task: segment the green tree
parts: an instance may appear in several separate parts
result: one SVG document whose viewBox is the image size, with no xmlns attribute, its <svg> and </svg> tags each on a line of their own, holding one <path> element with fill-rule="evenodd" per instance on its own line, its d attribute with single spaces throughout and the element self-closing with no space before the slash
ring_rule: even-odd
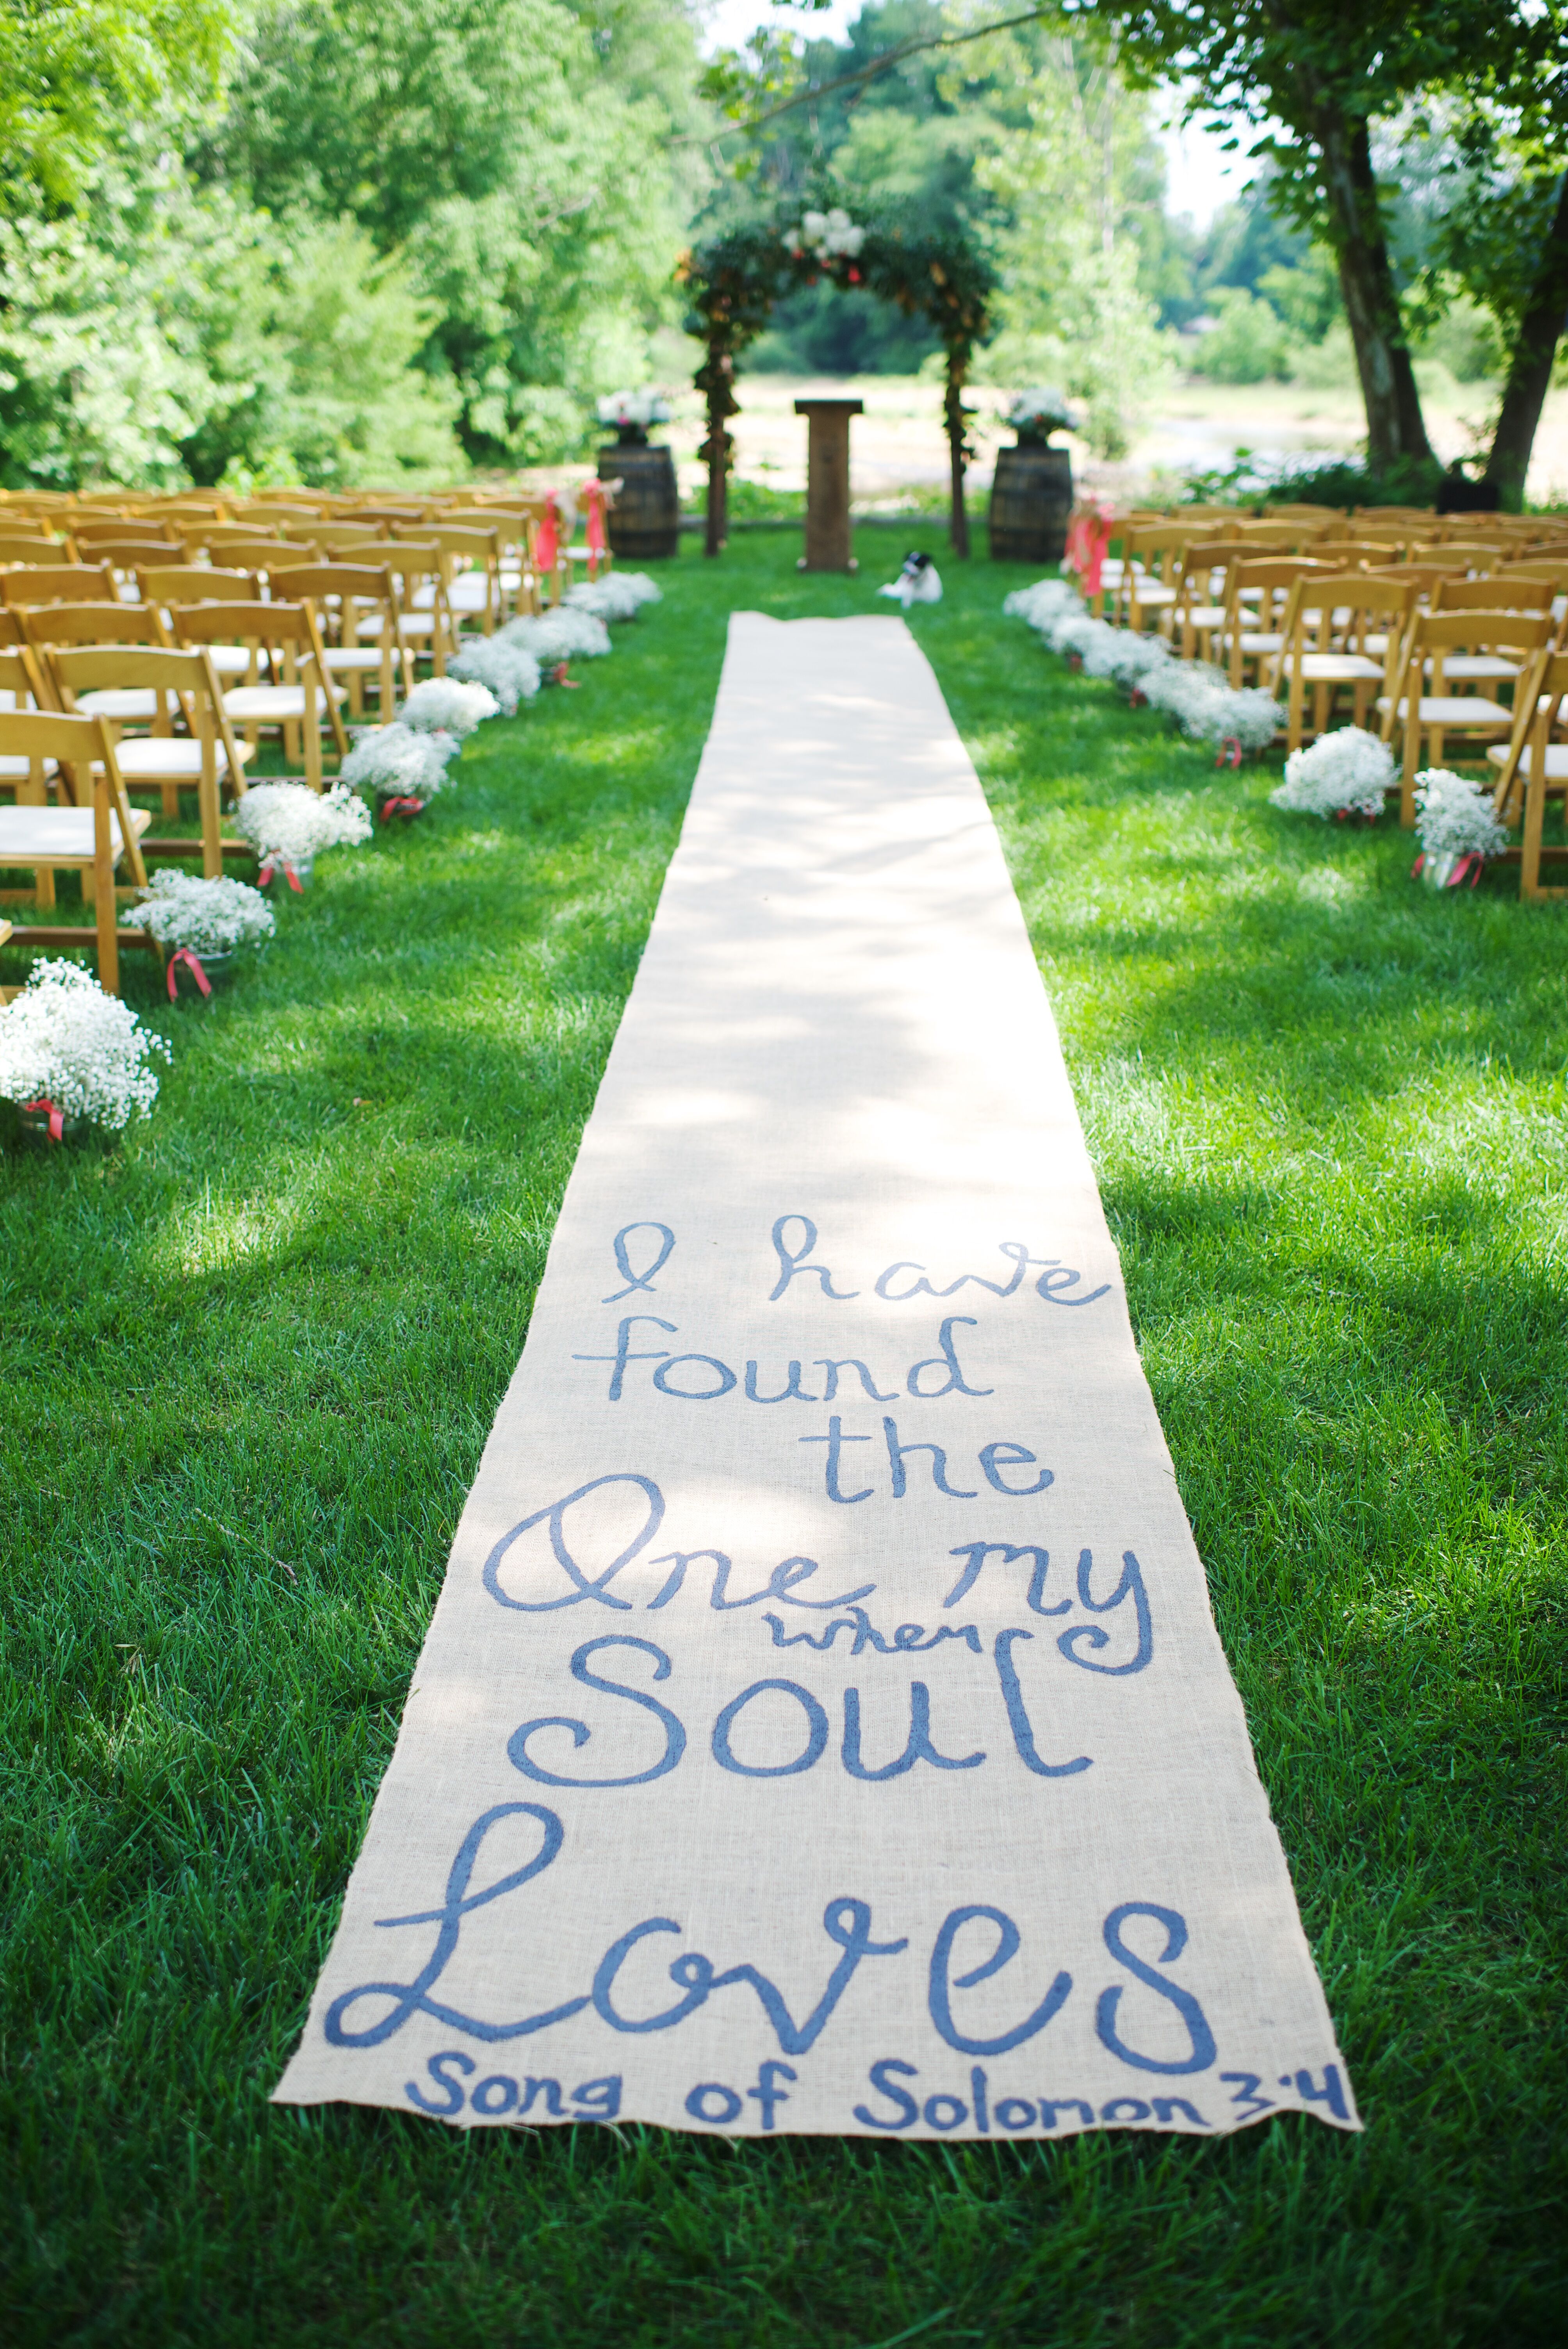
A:
<svg viewBox="0 0 1568 2349">
<path fill-rule="evenodd" d="M 0 0 L 0 210 L 15 216 L 54 216 L 81 207 L 98 159 L 119 140 L 126 121 L 189 119 L 216 102 L 237 29 L 229 0 Z"/>
</svg>

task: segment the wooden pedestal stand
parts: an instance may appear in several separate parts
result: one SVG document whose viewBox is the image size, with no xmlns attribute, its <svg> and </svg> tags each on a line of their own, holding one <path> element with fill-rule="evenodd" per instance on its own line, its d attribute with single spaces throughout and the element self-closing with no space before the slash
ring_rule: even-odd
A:
<svg viewBox="0 0 1568 2349">
<path fill-rule="evenodd" d="M 858 398 L 805 398 L 795 401 L 795 412 L 809 418 L 806 552 L 798 567 L 810 571 L 852 571 L 857 567 L 851 552 L 849 435 L 851 417 L 863 412 L 863 401 Z"/>
</svg>

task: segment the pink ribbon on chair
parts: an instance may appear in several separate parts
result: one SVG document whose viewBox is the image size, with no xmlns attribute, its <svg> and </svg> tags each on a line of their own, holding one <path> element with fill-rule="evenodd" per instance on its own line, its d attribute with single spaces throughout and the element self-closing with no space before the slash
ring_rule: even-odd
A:
<svg viewBox="0 0 1568 2349">
<path fill-rule="evenodd" d="M 380 819 L 384 823 L 396 816 L 410 821 L 424 812 L 424 802 L 410 794 L 388 798 L 381 803 Z"/>
<path fill-rule="evenodd" d="M 544 513 L 536 535 L 534 549 L 534 561 L 536 574 L 542 576 L 556 568 L 559 558 L 559 513 L 555 497 L 552 492 L 544 499 Z"/>
<path fill-rule="evenodd" d="M 202 997 L 211 997 L 212 988 L 201 961 L 192 950 L 181 947 L 170 956 L 167 968 L 168 994 L 171 1001 L 177 999 L 177 970 L 182 965 L 190 969 Z"/>
<path fill-rule="evenodd" d="M 1101 593 L 1102 566 L 1111 538 L 1111 517 L 1099 510 L 1080 509 L 1069 527 L 1062 567 L 1076 572 L 1082 594 L 1091 597 Z"/>
<path fill-rule="evenodd" d="M 47 1112 L 49 1140 L 53 1143 L 63 1142 L 64 1112 L 54 1102 L 46 1096 L 40 1096 L 20 1105 L 26 1113 Z"/>
<path fill-rule="evenodd" d="M 303 886 L 293 865 L 282 858 L 270 856 L 262 864 L 258 875 L 258 886 L 266 887 L 277 873 L 281 872 L 296 894 L 303 894 Z"/>
<path fill-rule="evenodd" d="M 597 479 L 591 479 L 583 484 L 582 494 L 587 507 L 585 538 L 592 565 L 596 566 L 597 558 L 608 551 L 605 529 L 605 494 L 603 483 Z"/>
</svg>

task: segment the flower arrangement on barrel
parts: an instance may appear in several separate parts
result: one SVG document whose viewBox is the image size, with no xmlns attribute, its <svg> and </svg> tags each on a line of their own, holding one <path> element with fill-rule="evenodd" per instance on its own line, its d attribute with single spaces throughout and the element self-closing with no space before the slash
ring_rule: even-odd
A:
<svg viewBox="0 0 1568 2349">
<path fill-rule="evenodd" d="M 646 447 L 650 426 L 669 421 L 671 412 L 666 395 L 655 388 L 621 391 L 597 399 L 596 413 L 599 423 L 615 428 L 619 445 L 626 447 Z"/>
<path fill-rule="evenodd" d="M 1016 393 L 1003 420 L 1014 430 L 1019 447 L 1041 447 L 1050 445 L 1053 431 L 1070 429 L 1075 422 L 1071 406 L 1065 395 L 1054 388 L 1035 388 Z"/>
</svg>

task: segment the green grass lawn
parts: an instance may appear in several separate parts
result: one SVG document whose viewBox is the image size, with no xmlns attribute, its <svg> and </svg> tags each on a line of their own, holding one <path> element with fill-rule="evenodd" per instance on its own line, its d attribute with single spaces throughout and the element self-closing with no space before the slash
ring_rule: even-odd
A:
<svg viewBox="0 0 1568 2349">
<path fill-rule="evenodd" d="M 1512 876 L 1441 897 L 1410 885 L 1411 840 L 1278 815 L 1265 767 L 1233 776 L 1042 651 L 998 606 L 1026 573 L 944 562 L 948 600 L 914 618 L 995 809 L 1066 1045 L 1152 1383 L 1367 2127 L 1359 2139 L 1287 2117 L 1215 2143 L 1113 2134 L 1037 2146 L 717 2141 L 650 2130 L 460 2134 L 389 2111 L 271 2109 L 264 2100 L 301 2026 L 490 1420 L 520 1350 L 552 1220 L 653 910 L 706 732 L 731 605 L 792 614 L 866 611 L 905 542 L 865 531 L 861 580 L 798 577 L 794 535 L 757 533 L 665 566 L 665 599 L 567 691 L 475 738 L 454 791 L 417 826 L 323 858 L 263 960 L 206 1005 L 169 1006 L 145 957 L 128 957 L 128 993 L 175 1050 L 153 1119 L 118 1145 L 47 1150 L 0 1107 L 5 1609 L 4 2341 L 398 2349 L 784 2349 L 785 2344 L 1202 2346 L 1559 2344 L 1564 2336 L 1563 1566 L 1568 1525 L 1568 909 L 1519 905 Z"/>
</svg>

